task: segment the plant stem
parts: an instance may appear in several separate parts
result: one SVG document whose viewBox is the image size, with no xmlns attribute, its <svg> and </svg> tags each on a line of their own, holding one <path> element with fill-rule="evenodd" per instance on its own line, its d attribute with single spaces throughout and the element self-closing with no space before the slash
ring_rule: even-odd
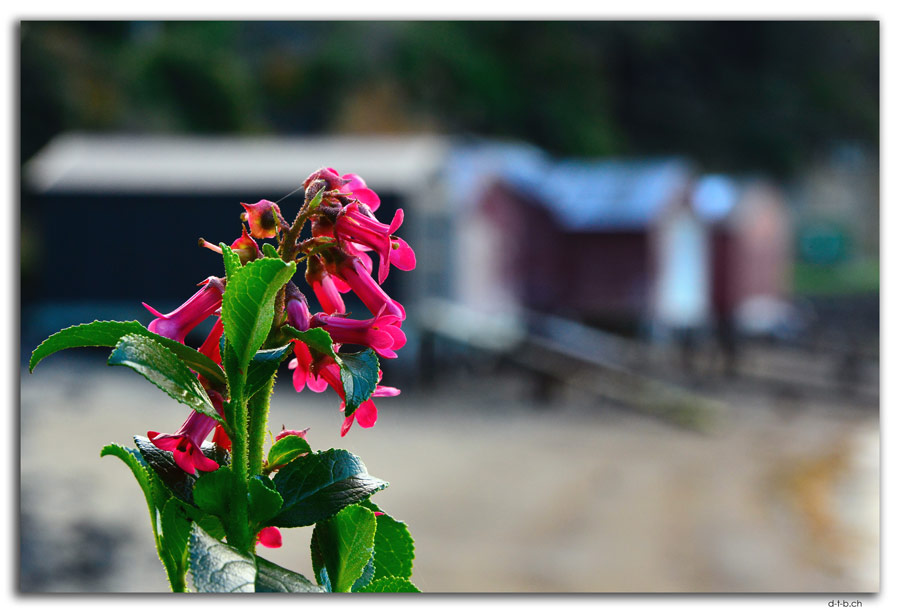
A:
<svg viewBox="0 0 900 613">
<path fill-rule="evenodd" d="M 254 476 L 262 473 L 263 461 L 263 445 L 265 441 L 270 401 L 274 385 L 275 377 L 274 374 L 265 387 L 255 394 L 248 403 L 250 420 L 249 433 L 249 475 Z"/>
<path fill-rule="evenodd" d="M 297 241 L 304 226 L 310 215 L 309 205 L 310 199 L 308 191 L 305 199 L 304 204 L 298 212 L 290 228 L 285 231 L 281 238 L 281 242 L 279 246 L 279 255 L 284 262 L 289 263 L 295 258 L 297 250 Z M 285 288 L 283 287 L 277 291 L 274 307 L 274 314 L 273 328 L 277 326 L 278 321 L 284 309 L 285 297 Z"/>
<path fill-rule="evenodd" d="M 232 510 L 230 520 L 225 527 L 229 543 L 242 551 L 251 552 L 254 546 L 254 536 L 250 534 L 248 506 L 248 480 L 247 401 L 244 397 L 245 377 L 236 377 L 237 381 L 232 381 L 231 398 L 229 403 L 230 409 L 229 421 L 232 425 L 232 460 L 231 469 L 234 479 L 234 495 L 232 499 Z"/>
</svg>

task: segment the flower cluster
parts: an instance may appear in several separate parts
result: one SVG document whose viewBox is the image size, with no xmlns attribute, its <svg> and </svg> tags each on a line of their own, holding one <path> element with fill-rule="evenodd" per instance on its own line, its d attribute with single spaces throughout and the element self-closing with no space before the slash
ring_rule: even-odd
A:
<svg viewBox="0 0 900 613">
<path fill-rule="evenodd" d="M 399 208 L 388 225 L 379 221 L 375 215 L 381 203 L 378 195 L 356 174 L 340 174 L 332 168 L 322 168 L 305 179 L 306 201 L 293 224 L 286 223 L 277 204 L 265 199 L 253 204 L 244 204 L 242 235 L 229 246 L 244 264 L 264 256 L 257 239 L 277 239 L 278 254 L 286 261 L 306 262 L 305 278 L 321 310 L 312 312 L 309 299 L 292 281 L 286 285 L 275 303 L 281 314 L 275 319 L 301 332 L 320 327 L 330 334 L 335 352 L 344 344 L 361 345 L 372 349 L 380 358 L 394 359 L 407 340 L 401 328 L 406 316 L 405 308 L 381 288 L 392 267 L 407 271 L 416 267 L 415 253 L 404 240 L 395 235 L 405 217 Z M 167 315 L 145 305 L 156 317 L 147 329 L 183 344 L 188 333 L 209 317 L 217 316 L 214 326 L 198 351 L 222 366 L 220 343 L 223 332 L 221 309 L 227 278 L 209 277 L 189 300 Z M 175 463 L 188 473 L 216 470 L 218 463 L 203 454 L 201 444 L 215 429 L 214 442 L 228 449 L 231 445 L 225 432 L 213 418 L 194 411 L 175 434 L 147 433 L 150 440 L 158 447 L 173 452 Z M 298 393 L 306 388 L 319 393 L 331 387 L 341 399 L 341 410 L 345 412 L 345 396 L 339 365 L 330 353 L 322 353 L 293 338 L 293 357 L 288 366 L 293 372 L 293 384 Z M 365 429 L 374 426 L 378 416 L 373 398 L 398 395 L 400 390 L 380 384 L 380 380 L 373 393 L 342 421 L 341 436 L 345 435 L 355 422 Z M 352 291 L 370 311 L 370 317 L 357 319 L 349 317 L 342 295 Z M 221 416 L 225 392 L 198 374 L 200 382 Z M 312 236 L 301 241 L 300 231 L 309 220 Z M 223 249 L 200 238 L 200 246 L 221 253 Z M 261 535 L 261 544 L 275 542 L 272 537 Z"/>
</svg>

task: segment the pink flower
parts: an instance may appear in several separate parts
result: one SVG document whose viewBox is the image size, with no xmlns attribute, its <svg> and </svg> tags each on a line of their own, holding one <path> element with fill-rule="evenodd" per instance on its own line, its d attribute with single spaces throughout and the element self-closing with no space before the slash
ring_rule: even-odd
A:
<svg viewBox="0 0 900 613">
<path fill-rule="evenodd" d="M 198 350 L 202 354 L 208 357 L 220 366 L 222 366 L 221 352 L 220 347 L 220 342 L 224 329 L 223 323 L 220 316 L 216 321 L 207 337 Z"/>
<path fill-rule="evenodd" d="M 268 200 L 263 199 L 254 204 L 241 203 L 245 210 L 241 217 L 250 224 L 250 234 L 256 238 L 271 238 L 276 236 L 280 221 L 281 215 L 278 205 Z"/>
<path fill-rule="evenodd" d="M 311 287 L 323 311 L 329 314 L 346 312 L 346 308 L 337 286 L 335 284 L 335 279 L 322 265 L 318 257 L 311 256 L 307 262 L 306 280 Z"/>
<path fill-rule="evenodd" d="M 160 449 L 173 452 L 175 462 L 181 469 L 190 474 L 196 475 L 198 470 L 209 472 L 218 469 L 219 465 L 214 461 L 206 457 L 202 452 L 201 447 L 202 443 L 213 430 L 217 424 L 216 420 L 193 410 L 176 434 L 163 434 L 153 431 L 148 431 L 147 436 L 154 445 Z M 211 394 L 214 405 L 221 414 L 222 408 L 221 401 L 217 401 Z"/>
<path fill-rule="evenodd" d="M 331 386 L 341 399 L 341 411 L 345 410 L 345 395 L 340 375 L 340 368 L 332 359 L 326 356 L 320 363 L 307 370 L 308 376 L 308 383 L 311 390 L 318 392 L 324 391 L 326 386 Z M 371 397 L 359 405 L 353 413 L 345 418 L 341 428 L 341 436 L 346 435 L 355 420 L 362 428 L 371 428 L 377 421 L 377 408 L 373 399 L 377 397 L 389 397 L 399 395 L 401 390 L 393 387 L 377 385 Z M 299 368 L 293 359 L 288 368 Z M 381 370 L 377 376 L 381 379 Z"/>
<path fill-rule="evenodd" d="M 323 380 L 317 377 L 314 373 L 319 364 L 314 364 L 314 359 L 309 349 L 306 344 L 298 340 L 293 340 L 295 357 L 288 363 L 288 368 L 293 371 L 292 380 L 295 390 L 300 392 L 308 385 L 312 391 L 321 392 L 328 386 Z M 319 363 L 334 362 L 329 356 L 323 355 L 319 355 L 317 359 Z"/>
<path fill-rule="evenodd" d="M 330 334 L 334 342 L 344 344 L 355 344 L 370 347 L 383 357 L 388 358 L 397 358 L 396 350 L 404 346 L 406 342 L 406 336 L 400 328 L 398 316 L 380 314 L 375 317 L 365 320 L 357 320 L 319 313 L 312 316 L 312 327 L 322 327 Z"/>
<path fill-rule="evenodd" d="M 350 415 L 345 418 L 341 428 L 341 437 L 345 436 L 355 421 L 363 428 L 368 428 L 373 427 L 377 419 L 377 408 L 372 398 L 379 397 L 386 397 L 395 396 L 400 394 L 400 390 L 394 387 L 382 386 L 378 385 L 373 393 L 371 398 L 365 401 Z M 344 409 L 343 402 L 340 410 Z"/>
<path fill-rule="evenodd" d="M 403 219 L 403 210 L 398 208 L 390 225 L 383 224 L 376 219 L 368 207 L 357 202 L 353 202 L 342 209 L 337 218 L 334 228 L 334 235 L 342 244 L 351 243 L 373 250 L 379 255 L 379 267 L 378 282 L 382 284 L 388 275 L 391 259 L 391 254 L 393 247 L 391 236 L 402 223 Z"/>
<path fill-rule="evenodd" d="M 342 279 L 354 292 L 371 312 L 375 316 L 383 311 L 387 314 L 392 315 L 401 320 L 405 320 L 405 311 L 400 303 L 390 298 L 369 274 L 360 258 L 356 256 L 344 256 L 339 262 L 327 264 L 328 272 Z"/>
<path fill-rule="evenodd" d="M 390 263 L 401 270 L 408 271 L 413 270 L 416 266 L 416 259 L 415 254 L 411 247 L 402 239 L 396 237 L 392 237 L 392 249 L 390 253 Z"/>
<path fill-rule="evenodd" d="M 277 527 L 272 526 L 261 529 L 257 535 L 257 542 L 261 545 L 268 548 L 280 548 L 282 545 L 282 536 L 280 531 Z"/>
<path fill-rule="evenodd" d="M 351 173 L 341 176 L 345 180 L 349 180 L 341 191 L 350 192 L 355 199 L 369 207 L 372 212 L 376 211 L 380 205 L 380 198 L 374 191 L 367 187 L 365 181 L 358 175 Z"/>
<path fill-rule="evenodd" d="M 157 317 L 148 326 L 148 330 L 165 337 L 184 343 L 185 336 L 200 323 L 213 314 L 220 308 L 224 291 L 224 284 L 218 277 L 209 277 L 203 284 L 202 288 L 177 309 L 167 314 L 162 314 L 145 303 L 141 304 Z"/>
</svg>

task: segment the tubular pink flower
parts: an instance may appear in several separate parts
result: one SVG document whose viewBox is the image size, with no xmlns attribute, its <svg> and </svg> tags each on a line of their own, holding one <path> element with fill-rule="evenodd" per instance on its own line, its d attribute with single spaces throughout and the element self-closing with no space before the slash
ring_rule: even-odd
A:
<svg viewBox="0 0 900 613">
<path fill-rule="evenodd" d="M 349 180 L 347 184 L 343 187 L 343 192 L 349 192 L 360 202 L 368 206 L 371 211 L 376 211 L 380 205 L 380 198 L 374 191 L 367 187 L 366 183 L 359 175 L 352 173 L 342 175 L 343 180 Z"/>
<path fill-rule="evenodd" d="M 220 366 L 222 366 L 222 362 L 220 350 L 220 340 L 223 334 L 224 327 L 220 316 L 216 321 L 207 337 L 198 350 L 202 354 L 208 357 Z"/>
<path fill-rule="evenodd" d="M 163 314 L 146 304 L 141 304 L 157 317 L 148 326 L 148 330 L 165 337 L 184 343 L 185 336 L 200 323 L 213 314 L 220 308 L 224 291 L 224 285 L 221 280 L 216 277 L 209 277 L 203 284 L 202 288 L 198 291 L 182 305 L 170 313 Z"/>
<path fill-rule="evenodd" d="M 257 535 L 257 542 L 261 545 L 268 548 L 280 548 L 282 545 L 282 536 L 280 530 L 276 527 L 271 526 L 261 529 Z"/>
<path fill-rule="evenodd" d="M 310 257 L 307 262 L 306 280 L 311 287 L 323 311 L 329 314 L 346 312 L 346 308 L 339 291 L 335 284 L 335 280 L 330 273 L 325 270 L 318 257 Z"/>
<path fill-rule="evenodd" d="M 338 316 L 333 316 L 319 313 L 312 316 L 312 327 L 321 327 L 327 331 L 336 343 L 364 345 L 370 347 L 383 357 L 388 358 L 397 358 L 396 351 L 405 345 L 407 339 L 405 334 L 400 328 L 398 316 L 380 314 L 375 317 L 365 320 L 356 320 Z"/>
<path fill-rule="evenodd" d="M 351 243 L 374 250 L 379 255 L 379 267 L 378 280 L 382 284 L 388 275 L 393 246 L 391 234 L 403 223 L 403 209 L 397 209 L 391 224 L 387 225 L 377 221 L 365 205 L 353 202 L 342 209 L 336 220 L 334 228 L 334 235 L 342 244 Z"/>
<path fill-rule="evenodd" d="M 214 419 L 193 410 L 176 434 L 163 434 L 153 431 L 148 431 L 147 435 L 153 444 L 160 449 L 173 452 L 175 462 L 181 469 L 190 474 L 196 475 L 198 470 L 209 472 L 218 469 L 219 465 L 214 461 L 206 457 L 201 450 L 202 443 L 213 430 L 217 423 Z"/>
<path fill-rule="evenodd" d="M 311 367 L 313 359 L 308 347 L 302 342 L 298 340 L 293 340 L 295 357 L 290 361 L 288 366 L 291 371 L 293 369 L 292 380 L 295 390 L 299 393 L 306 387 L 307 381 L 311 373 Z"/>
<path fill-rule="evenodd" d="M 345 418 L 341 428 L 341 437 L 345 436 L 355 421 L 363 428 L 370 428 L 376 423 L 377 417 L 377 408 L 372 398 L 379 397 L 386 397 L 395 396 L 400 394 L 400 390 L 392 387 L 378 385 L 373 393 L 371 398 L 365 401 L 350 415 Z M 344 407 L 342 402 L 341 411 Z"/>
<path fill-rule="evenodd" d="M 241 217 L 250 224 L 250 234 L 255 238 L 271 238 L 276 236 L 279 226 L 279 222 L 281 215 L 278 205 L 268 200 L 263 199 L 254 204 L 240 203 L 245 210 Z"/>
<path fill-rule="evenodd" d="M 392 237 L 392 249 L 390 253 L 390 263 L 401 270 L 408 271 L 413 270 L 416 266 L 416 257 L 414 252 L 410 246 L 402 239 L 396 237 Z"/>
<path fill-rule="evenodd" d="M 390 298 L 368 273 L 359 257 L 355 256 L 344 257 L 338 264 L 329 264 L 329 272 L 342 279 L 354 292 L 371 312 L 375 316 L 383 311 L 387 314 L 396 316 L 400 320 L 405 320 L 405 311 L 400 303 Z"/>
</svg>

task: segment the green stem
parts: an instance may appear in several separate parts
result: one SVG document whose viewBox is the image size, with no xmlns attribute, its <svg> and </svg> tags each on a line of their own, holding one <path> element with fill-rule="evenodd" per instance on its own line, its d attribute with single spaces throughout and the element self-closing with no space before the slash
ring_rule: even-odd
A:
<svg viewBox="0 0 900 613">
<path fill-rule="evenodd" d="M 249 475 L 254 476 L 262 473 L 263 461 L 263 448 L 267 426 L 270 401 L 274 386 L 275 377 L 274 374 L 265 387 L 255 394 L 248 403 L 250 416 L 249 445 Z"/>
<path fill-rule="evenodd" d="M 229 543 L 244 552 L 252 552 L 254 545 L 254 535 L 250 534 L 248 506 L 248 478 L 247 411 L 247 400 L 243 397 L 245 381 L 243 376 L 234 381 L 230 394 L 228 422 L 232 425 L 232 460 L 231 469 L 234 480 L 234 495 L 232 499 L 231 517 L 226 526 L 226 532 Z"/>
<path fill-rule="evenodd" d="M 278 251 L 279 255 L 284 262 L 289 263 L 293 261 L 296 256 L 297 250 L 297 241 L 303 228 L 311 213 L 309 206 L 309 199 L 307 193 L 307 199 L 302 206 L 289 229 L 284 232 L 282 236 Z M 283 287 L 277 291 L 274 307 L 274 313 L 273 328 L 277 328 L 282 313 L 284 309 L 285 299 L 285 288 Z"/>
</svg>

